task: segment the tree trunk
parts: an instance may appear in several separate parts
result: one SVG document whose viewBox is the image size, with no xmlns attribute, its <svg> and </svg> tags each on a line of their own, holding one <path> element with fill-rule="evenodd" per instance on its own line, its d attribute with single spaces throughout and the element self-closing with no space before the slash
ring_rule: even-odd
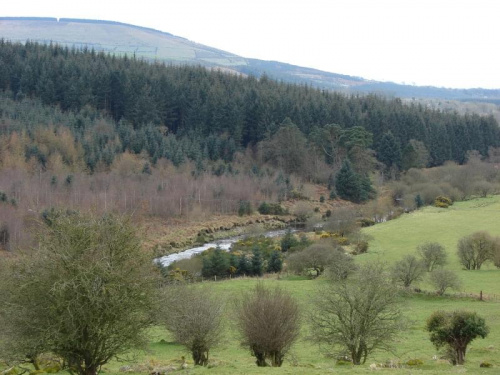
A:
<svg viewBox="0 0 500 375">
<path fill-rule="evenodd" d="M 192 352 L 192 357 L 195 365 L 202 366 L 207 366 L 208 362 L 208 350 L 198 349 L 193 349 Z"/>
<path fill-rule="evenodd" d="M 98 367 L 92 365 L 90 366 L 83 368 L 83 373 L 80 375 L 97 375 L 98 371 Z"/>
<path fill-rule="evenodd" d="M 257 366 L 261 367 L 265 367 L 268 366 L 268 365 L 265 359 L 265 353 L 258 350 L 253 349 L 253 353 L 256 358 L 256 362 Z"/>
<path fill-rule="evenodd" d="M 351 356 L 353 364 L 356 365 L 360 365 L 361 363 L 362 352 L 357 350 L 352 350 L 351 352 Z"/>
<path fill-rule="evenodd" d="M 280 351 L 272 353 L 271 359 L 272 363 L 272 367 L 281 367 L 283 362 L 284 356 Z"/>
<path fill-rule="evenodd" d="M 463 365 L 465 361 L 465 349 L 463 348 L 459 348 L 456 350 L 457 358 L 457 365 Z"/>
</svg>

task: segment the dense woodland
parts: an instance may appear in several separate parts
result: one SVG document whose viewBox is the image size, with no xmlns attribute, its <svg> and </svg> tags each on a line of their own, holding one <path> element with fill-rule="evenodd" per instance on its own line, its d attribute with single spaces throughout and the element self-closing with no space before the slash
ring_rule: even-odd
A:
<svg viewBox="0 0 500 375">
<path fill-rule="evenodd" d="M 26 212 L 38 215 L 54 206 L 102 211 L 135 212 L 141 210 L 150 214 L 167 218 L 199 213 L 236 213 L 243 199 L 256 207 L 261 202 L 285 199 L 299 190 L 304 182 L 327 184 L 332 193 L 360 203 L 374 197 L 373 181 L 375 173 L 383 180 L 400 178 L 401 173 L 412 168 L 435 167 L 451 160 L 458 164 L 464 164 L 473 149 L 475 158 L 491 157 L 500 145 L 500 128 L 494 118 L 443 112 L 415 104 L 405 104 L 399 99 L 390 100 L 371 95 L 348 96 L 304 86 L 276 82 L 264 76 L 259 79 L 229 74 L 200 67 L 154 64 L 131 57 L 117 57 L 89 50 L 80 50 L 33 43 L 14 44 L 0 39 L 0 190 L 4 191 L 0 197 L 1 222 L 9 227 L 10 243 L 21 244 Z"/>
<path fill-rule="evenodd" d="M 309 141 L 314 141 L 314 135 L 328 124 L 338 124 L 343 129 L 361 126 L 373 135 L 373 143 L 369 145 L 376 152 L 377 158 L 385 163 L 400 163 L 400 160 L 386 160 L 384 137 L 390 131 L 399 147 L 403 152 L 412 140 L 423 142 L 430 154 L 429 166 L 439 165 L 450 159 L 463 164 L 467 150 L 476 150 L 485 156 L 490 146 L 498 147 L 500 141 L 498 124 L 491 117 L 463 116 L 425 109 L 420 106 L 404 105 L 399 99 L 387 100 L 372 95 L 349 97 L 340 94 L 313 89 L 309 87 L 278 83 L 264 77 L 260 79 L 226 74 L 201 68 L 168 66 L 141 61 L 131 58 L 119 58 L 101 53 L 28 43 L 24 45 L 0 41 L 0 88 L 17 100 L 24 98 L 39 98 L 44 105 L 57 106 L 63 111 L 73 111 L 76 120 L 66 125 L 79 140 L 96 115 L 95 111 L 108 115 L 114 120 L 113 135 L 119 136 L 122 151 L 128 149 L 136 153 L 146 150 L 154 161 L 164 156 L 178 164 L 186 157 L 192 159 L 205 158 L 230 160 L 236 150 L 262 141 L 276 133 L 285 119 L 289 118 Z M 110 139 L 102 137 L 86 147 L 94 148 L 94 153 L 103 154 Z M 90 169 L 94 168 L 96 156 L 87 156 L 87 164 Z"/>
</svg>

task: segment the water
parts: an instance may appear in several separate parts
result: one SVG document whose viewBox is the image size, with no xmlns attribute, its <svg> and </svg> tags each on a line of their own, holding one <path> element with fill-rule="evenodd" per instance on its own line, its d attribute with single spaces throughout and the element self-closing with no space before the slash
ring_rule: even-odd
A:
<svg viewBox="0 0 500 375">
<path fill-rule="evenodd" d="M 240 235 L 207 243 L 201 246 L 195 247 L 176 253 L 164 256 L 156 259 L 156 262 L 161 263 L 165 267 L 176 261 L 183 259 L 189 259 L 194 255 L 199 254 L 211 248 L 214 248 L 218 246 L 223 250 L 227 251 L 231 248 L 232 244 L 248 236 L 244 235 Z M 267 232 L 263 234 L 266 237 L 276 237 L 284 235 L 288 229 L 284 229 L 280 230 L 275 230 Z M 290 231 L 294 232 L 297 230 L 292 230 Z"/>
</svg>

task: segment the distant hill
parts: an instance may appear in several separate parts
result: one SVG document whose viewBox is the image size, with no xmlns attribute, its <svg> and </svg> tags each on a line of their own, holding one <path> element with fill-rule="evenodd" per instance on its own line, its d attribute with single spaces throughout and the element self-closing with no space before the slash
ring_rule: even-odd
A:
<svg viewBox="0 0 500 375">
<path fill-rule="evenodd" d="M 464 101 L 482 101 L 500 104 L 500 90 L 474 89 L 453 89 L 404 85 L 388 82 L 371 81 L 362 78 L 322 71 L 279 62 L 245 58 L 231 53 L 190 41 L 184 38 L 156 30 L 112 21 L 89 20 L 64 18 L 59 19 L 51 18 L 21 17 L 23 18 L 0 17 L 0 38 L 23 43 L 28 40 L 44 43 L 57 43 L 69 47 L 86 48 L 123 55 L 127 55 L 170 64 L 190 64 L 201 65 L 211 68 L 219 68 L 226 71 L 259 77 L 264 74 L 271 78 L 286 82 L 311 85 L 323 89 L 342 91 L 348 93 L 367 93 L 372 92 L 392 97 L 417 98 L 433 98 Z"/>
</svg>

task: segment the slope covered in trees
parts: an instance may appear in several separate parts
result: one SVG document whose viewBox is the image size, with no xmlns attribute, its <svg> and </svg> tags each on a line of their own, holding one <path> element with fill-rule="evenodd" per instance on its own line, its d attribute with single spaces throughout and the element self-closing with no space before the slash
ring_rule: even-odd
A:
<svg viewBox="0 0 500 375">
<path fill-rule="evenodd" d="M 289 118 L 307 139 L 322 149 L 324 145 L 314 141 L 314 136 L 328 124 L 338 124 L 342 130 L 360 126 L 372 134 L 373 142 L 369 147 L 376 151 L 377 158 L 390 167 L 394 164 L 400 168 L 401 160 L 388 160 L 384 153 L 387 133 L 391 133 L 396 146 L 404 153 L 411 140 L 418 141 L 429 153 L 428 166 L 439 165 L 450 159 L 463 164 L 467 150 L 477 150 L 485 156 L 489 147 L 499 147 L 500 135 L 498 125 L 492 117 L 462 116 L 429 110 L 419 106 L 403 104 L 399 99 L 388 100 L 373 96 L 346 96 L 301 86 L 279 83 L 266 78 L 245 78 L 188 66 L 176 67 L 150 63 L 128 58 L 118 58 L 91 51 L 82 51 L 54 46 L 43 46 L 35 43 L 17 44 L 0 41 L 0 88 L 18 101 L 24 98 L 36 98 L 46 105 L 54 106 L 84 118 L 68 125 L 75 137 L 84 132 L 89 119 L 95 119 L 97 111 L 111 117 L 114 121 L 109 139 L 119 136 L 122 150 L 128 149 L 136 153 L 146 151 L 154 161 L 164 156 L 178 164 L 186 157 L 193 160 L 208 158 L 230 160 L 236 150 L 259 143 L 277 132 L 285 119 Z M 120 150 L 109 150 L 109 143 L 101 139 L 94 142 L 102 148 L 98 151 L 112 153 Z M 338 150 L 324 150 L 327 158 Z M 330 134 L 331 145 L 334 141 L 335 134 Z M 92 160 L 87 160 L 88 165 L 92 170 Z"/>
</svg>

